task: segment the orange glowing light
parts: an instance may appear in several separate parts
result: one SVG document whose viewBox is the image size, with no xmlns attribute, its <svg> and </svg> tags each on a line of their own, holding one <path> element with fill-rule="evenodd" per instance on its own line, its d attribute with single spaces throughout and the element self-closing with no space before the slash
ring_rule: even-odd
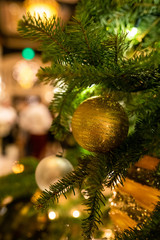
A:
<svg viewBox="0 0 160 240">
<path fill-rule="evenodd" d="M 43 19 L 45 15 L 47 19 L 53 16 L 58 16 L 59 8 L 59 4 L 54 0 L 26 0 L 25 3 L 26 10 L 28 13 L 29 11 L 31 15 L 36 17 L 37 18 L 39 16 Z"/>
<path fill-rule="evenodd" d="M 16 174 L 22 173 L 24 170 L 24 165 L 22 164 L 16 163 L 18 164 L 16 164 L 12 167 L 12 171 Z"/>
</svg>

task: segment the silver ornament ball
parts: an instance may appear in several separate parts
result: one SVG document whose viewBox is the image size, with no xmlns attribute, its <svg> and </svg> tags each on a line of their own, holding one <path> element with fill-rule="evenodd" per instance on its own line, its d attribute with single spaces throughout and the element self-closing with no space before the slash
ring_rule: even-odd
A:
<svg viewBox="0 0 160 240">
<path fill-rule="evenodd" d="M 49 186 L 52 184 L 53 184 L 68 173 L 72 171 L 73 170 L 73 166 L 72 165 L 67 159 L 53 155 L 51 156 L 45 157 L 45 158 L 41 160 L 36 169 L 35 174 L 35 179 L 38 186 L 42 191 L 47 190 L 49 190 Z"/>
</svg>

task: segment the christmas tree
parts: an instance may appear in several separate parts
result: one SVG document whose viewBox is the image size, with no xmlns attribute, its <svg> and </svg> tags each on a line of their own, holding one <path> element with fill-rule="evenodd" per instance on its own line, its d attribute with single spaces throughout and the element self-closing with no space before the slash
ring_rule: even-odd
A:
<svg viewBox="0 0 160 240">
<path fill-rule="evenodd" d="M 105 188 L 114 188 L 120 183 L 125 184 L 128 171 L 143 156 L 148 155 L 159 158 L 160 128 L 159 121 L 160 117 L 159 84 L 160 76 L 159 63 L 160 45 L 159 41 L 160 29 L 160 20 L 159 16 L 160 4 L 159 0 L 133 1 L 99 0 L 95 1 L 89 0 L 82 0 L 77 4 L 75 14 L 68 24 L 64 25 L 61 20 L 54 17 L 49 19 L 31 16 L 29 13 L 20 20 L 18 28 L 21 35 L 25 38 L 37 41 L 42 54 L 42 61 L 52 63 L 47 67 L 41 68 L 38 73 L 39 80 L 43 83 L 51 84 L 58 89 L 50 105 L 50 109 L 56 116 L 52 125 L 52 132 L 59 141 L 63 141 L 68 134 L 72 131 L 77 143 L 76 155 L 78 162 L 76 169 L 51 186 L 49 190 L 43 191 L 35 206 L 40 210 L 49 208 L 60 199 L 61 195 L 67 197 L 68 193 L 73 192 L 78 188 L 85 191 L 84 207 L 87 211 L 87 217 L 82 221 L 83 237 L 88 240 L 92 239 L 102 220 L 102 205 L 106 204 L 104 193 Z M 159 239 L 160 223 L 160 206 L 158 202 L 148 218 L 137 226 L 116 235 L 114 239 Z M 156 177 L 159 182 L 159 171 L 157 170 Z M 160 187 L 154 184 L 155 189 Z"/>
</svg>

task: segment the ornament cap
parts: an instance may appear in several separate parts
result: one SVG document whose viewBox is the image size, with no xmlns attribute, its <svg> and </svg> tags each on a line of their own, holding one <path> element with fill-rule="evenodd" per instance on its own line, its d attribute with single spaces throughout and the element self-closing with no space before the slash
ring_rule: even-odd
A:
<svg viewBox="0 0 160 240">
<path fill-rule="evenodd" d="M 56 157 L 58 157 L 62 158 L 63 156 L 63 152 L 58 152 L 56 155 Z"/>
</svg>

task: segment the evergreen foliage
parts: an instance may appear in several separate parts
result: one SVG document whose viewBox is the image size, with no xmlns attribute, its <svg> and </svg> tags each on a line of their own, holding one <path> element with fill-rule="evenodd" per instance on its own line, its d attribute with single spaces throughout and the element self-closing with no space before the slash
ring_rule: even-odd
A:
<svg viewBox="0 0 160 240">
<path fill-rule="evenodd" d="M 85 187 L 88 197 L 84 202 L 88 212 L 88 216 L 82 224 L 83 231 L 85 239 L 91 239 L 101 220 L 101 203 L 105 202 L 103 191 L 104 186 L 113 187 L 124 179 L 127 173 L 127 169 L 146 153 L 160 157 L 159 147 L 160 143 L 160 103 L 159 98 L 160 76 L 160 72 L 159 68 L 160 64 L 160 47 L 158 41 L 158 34 L 160 30 L 160 21 L 159 14 L 160 6 L 159 1 L 119 1 L 113 0 L 107 1 L 99 0 L 95 1 L 89 0 L 85 1 L 81 0 L 77 6 L 75 15 L 66 26 L 54 17 L 50 19 L 44 19 L 32 17 L 29 13 L 25 16 L 19 22 L 18 30 L 23 37 L 39 42 L 43 60 L 51 63 L 50 67 L 41 68 L 38 73 L 39 80 L 44 83 L 49 83 L 58 88 L 59 92 L 55 95 L 50 107 L 53 112 L 57 114 L 52 126 L 53 133 L 60 139 L 63 139 L 70 130 L 71 118 L 75 109 L 82 101 L 90 96 L 111 94 L 117 101 L 122 102 L 128 114 L 130 125 L 130 130 L 127 139 L 118 147 L 104 154 L 89 154 L 83 157 L 75 170 L 50 187 L 50 191 L 44 191 L 37 203 L 37 208 L 45 208 L 50 206 L 53 202 L 58 200 L 61 194 L 65 195 L 76 187 Z M 136 230 L 126 233 L 118 239 L 146 239 L 146 226 L 152 227 L 157 231 L 156 225 L 153 225 L 151 220 L 139 234 L 143 234 L 140 238 Z M 135 41 L 131 41 L 128 37 L 126 29 L 130 29 L 135 26 L 139 26 L 141 31 Z M 159 207 L 158 206 L 153 214 L 156 218 Z"/>
</svg>

